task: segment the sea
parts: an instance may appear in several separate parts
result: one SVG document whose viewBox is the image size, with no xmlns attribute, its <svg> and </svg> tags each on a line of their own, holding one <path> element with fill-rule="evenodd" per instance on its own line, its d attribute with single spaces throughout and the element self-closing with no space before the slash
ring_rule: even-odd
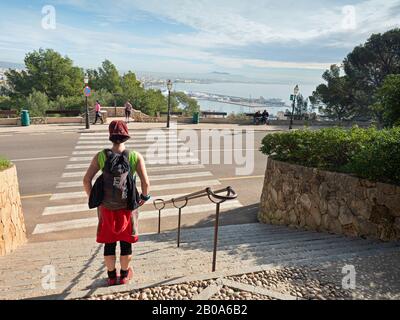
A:
<svg viewBox="0 0 400 320">
<path fill-rule="evenodd" d="M 235 83 L 231 82 L 227 83 L 221 82 L 216 82 L 214 83 L 174 83 L 173 91 L 182 91 L 187 93 L 192 92 L 207 93 L 224 95 L 244 98 L 249 99 L 254 99 L 262 97 L 266 99 L 279 99 L 284 101 L 287 106 L 280 108 L 266 108 L 271 115 L 276 115 L 277 112 L 286 110 L 291 108 L 290 96 L 293 92 L 295 85 L 283 84 L 271 84 L 249 83 Z M 252 112 L 259 110 L 250 107 L 205 100 L 197 100 L 200 106 L 202 111 L 223 112 L 227 112 L 228 114 L 235 113 L 233 114 Z M 316 88 L 316 85 L 304 84 L 299 83 L 299 86 L 301 94 L 305 97 L 309 97 Z M 160 89 L 165 92 L 165 88 L 158 88 Z"/>
</svg>

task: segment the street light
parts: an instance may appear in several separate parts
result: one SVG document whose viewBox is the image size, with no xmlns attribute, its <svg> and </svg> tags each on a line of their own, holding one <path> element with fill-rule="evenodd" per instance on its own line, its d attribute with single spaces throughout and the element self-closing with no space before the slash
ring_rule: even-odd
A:
<svg viewBox="0 0 400 320">
<path fill-rule="evenodd" d="M 90 129 L 89 115 L 88 100 L 88 96 L 89 95 L 85 94 L 86 98 L 86 129 Z M 86 74 L 84 80 L 85 85 L 85 89 L 88 85 L 89 83 L 89 78 Z"/>
<path fill-rule="evenodd" d="M 299 91 L 299 87 L 297 84 L 296 87 L 294 89 L 293 101 L 292 108 L 292 112 L 291 117 L 289 130 L 292 130 L 293 128 L 293 121 L 295 109 L 296 102 L 297 96 L 298 95 L 300 90 Z"/>
<path fill-rule="evenodd" d="M 170 124 L 171 110 L 171 91 L 173 87 L 173 84 L 171 80 L 169 80 L 167 81 L 168 97 L 168 107 L 167 124 L 167 128 L 170 128 Z"/>
</svg>

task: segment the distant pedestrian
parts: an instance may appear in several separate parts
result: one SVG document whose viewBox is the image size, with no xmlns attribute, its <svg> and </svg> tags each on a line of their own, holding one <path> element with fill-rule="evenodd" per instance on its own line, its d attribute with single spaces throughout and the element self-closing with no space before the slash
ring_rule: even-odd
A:
<svg viewBox="0 0 400 320">
<path fill-rule="evenodd" d="M 93 124 L 95 125 L 96 124 L 98 119 L 100 119 L 102 124 L 104 124 L 104 122 L 101 112 L 101 106 L 99 101 L 97 100 L 96 99 L 95 112 L 95 122 Z"/>
<path fill-rule="evenodd" d="M 129 266 L 132 258 L 132 244 L 139 241 L 138 220 L 139 214 L 137 209 L 150 200 L 149 190 L 150 184 L 144 160 L 140 153 L 126 150 L 125 143 L 130 137 L 127 125 L 124 121 L 114 121 L 109 125 L 110 140 L 113 144 L 111 149 L 102 150 L 93 158 L 84 178 L 83 183 L 85 191 L 89 197 L 89 208 L 98 208 L 98 215 L 97 242 L 104 245 L 104 259 L 108 274 L 108 285 L 127 284 L 133 278 L 133 269 Z M 120 242 L 120 269 L 119 282 L 116 267 L 116 250 L 117 242 Z M 141 187 L 141 195 L 137 192 L 135 175 L 139 175 Z M 101 169 L 102 174 L 92 187 L 92 180 Z"/>
<path fill-rule="evenodd" d="M 254 125 L 258 125 L 260 122 L 262 115 L 260 111 L 257 111 L 254 115 Z"/>
<path fill-rule="evenodd" d="M 130 122 L 131 114 L 133 109 L 132 104 L 128 101 L 126 101 L 125 106 L 125 118 L 127 119 L 125 119 L 128 124 Z"/>
<path fill-rule="evenodd" d="M 264 110 L 263 114 L 262 115 L 262 120 L 265 125 L 268 125 L 269 116 L 269 112 L 268 114 L 267 110 Z"/>
</svg>

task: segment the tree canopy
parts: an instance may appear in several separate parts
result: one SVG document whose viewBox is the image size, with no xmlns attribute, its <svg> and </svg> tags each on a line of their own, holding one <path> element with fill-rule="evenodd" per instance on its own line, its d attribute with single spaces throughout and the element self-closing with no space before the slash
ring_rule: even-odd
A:
<svg viewBox="0 0 400 320">
<path fill-rule="evenodd" d="M 2 90 L 1 94 L 0 107 L 7 105 L 19 109 L 28 108 L 34 116 L 44 115 L 45 111 L 49 109 L 84 109 L 83 93 L 84 81 L 84 70 L 74 65 L 72 60 L 50 49 L 40 49 L 27 54 L 25 60 L 26 69 L 22 71 L 10 70 L 6 73 L 7 84 Z M 152 89 L 145 90 L 133 71 L 129 71 L 122 76 L 111 61 L 105 60 L 99 68 L 86 70 L 93 93 L 89 98 L 90 105 L 94 105 L 95 101 L 99 100 L 103 106 L 117 105 L 122 106 L 126 101 L 130 101 L 135 108 L 153 117 L 158 112 L 166 112 L 168 107 L 168 101 L 161 91 Z M 174 111 L 178 111 L 180 103 L 189 114 L 198 108 L 197 102 L 182 93 L 172 94 L 171 104 Z"/>
<path fill-rule="evenodd" d="M 336 65 L 332 65 L 330 69 L 323 74 L 323 78 L 326 82 L 326 84 L 322 84 L 317 87 L 310 99 L 313 105 L 319 105 L 320 111 L 329 117 L 340 121 L 343 120 L 350 119 L 354 116 L 355 112 L 354 108 L 352 106 L 352 96 L 348 77 L 340 75 L 341 68 Z"/>
<path fill-rule="evenodd" d="M 382 85 L 378 91 L 376 96 L 377 100 L 375 107 L 382 115 L 383 121 L 386 126 L 391 127 L 396 126 L 400 126 L 400 73 L 395 75 L 390 75 L 386 77 Z"/>
<path fill-rule="evenodd" d="M 387 77 L 394 74 L 400 74 L 400 29 L 394 29 L 382 34 L 374 34 L 367 40 L 365 44 L 355 47 L 353 51 L 344 59 L 342 67 L 333 67 L 324 73 L 323 78 L 328 84 L 319 85 L 311 98 L 313 104 L 321 104 L 321 111 L 331 118 L 336 119 L 352 119 L 357 118 L 370 119 L 374 118 L 383 124 L 384 120 L 384 113 L 383 108 L 377 107 L 379 95 L 377 93 L 384 84 Z M 340 75 L 341 68 L 343 68 L 344 76 Z"/>
<path fill-rule="evenodd" d="M 74 66 L 72 60 L 67 57 L 63 57 L 58 53 L 50 49 L 40 49 L 39 51 L 35 51 L 26 55 L 25 62 L 26 70 L 19 72 L 11 70 L 6 73 L 9 89 L 6 93 L 13 98 L 21 98 L 26 97 L 35 91 L 43 93 L 51 100 L 55 100 L 59 95 L 69 96 L 80 95 L 82 88 L 83 70 Z"/>
</svg>

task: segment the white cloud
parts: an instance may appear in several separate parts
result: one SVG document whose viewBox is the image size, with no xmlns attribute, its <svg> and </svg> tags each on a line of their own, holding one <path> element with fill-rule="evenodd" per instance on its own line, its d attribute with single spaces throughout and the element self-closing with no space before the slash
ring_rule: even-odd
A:
<svg viewBox="0 0 400 320">
<path fill-rule="evenodd" d="M 243 46 L 251 44 L 286 43 L 295 41 L 304 42 L 310 42 L 324 38 L 328 39 L 332 35 L 341 34 L 345 39 L 349 34 L 349 30 L 343 28 L 344 15 L 343 10 L 344 5 L 336 5 L 334 1 L 299 1 L 295 2 L 286 0 L 277 1 L 255 1 L 247 2 L 236 0 L 178 0 L 165 2 L 156 0 L 136 0 L 135 5 L 156 15 L 171 19 L 194 29 L 194 33 L 175 36 L 169 38 L 170 42 L 195 46 L 202 48 L 225 45 L 234 45 Z M 354 4 L 357 22 L 357 26 L 349 36 L 363 41 L 366 33 L 385 31 L 390 27 L 400 26 L 400 9 L 395 15 L 392 9 L 400 4 L 400 0 L 369 0 Z M 125 1 L 125 6 L 130 2 Z"/>
<path fill-rule="evenodd" d="M 400 5 L 400 0 L 374 0 L 358 1 L 355 5 L 357 27 L 351 31 L 343 29 L 343 6 L 332 0 L 328 1 L 285 0 L 277 1 L 205 0 L 121 0 L 113 2 L 104 0 L 97 1 L 95 5 L 87 0 L 56 0 L 55 4 L 69 5 L 95 14 L 99 21 L 99 30 L 92 30 L 59 23 L 56 31 L 47 31 L 40 28 L 40 19 L 25 12 L 18 21 L 7 19 L 0 20 L 0 46 L 5 48 L 0 54 L 12 56 L 13 49 L 19 56 L 23 50 L 29 51 L 44 47 L 50 47 L 79 60 L 79 64 L 83 63 L 92 67 L 98 65 L 103 59 L 108 58 L 119 64 L 122 69 L 148 67 L 155 70 L 159 67 L 164 70 L 177 69 L 189 72 L 207 71 L 220 68 L 232 69 L 253 68 L 278 68 L 315 70 L 328 68 L 331 63 L 339 62 L 343 57 L 336 57 L 325 63 L 316 63 L 319 59 L 315 56 L 315 61 L 299 62 L 295 57 L 283 59 L 272 59 L 267 49 L 262 60 L 246 53 L 246 49 L 251 50 L 254 45 L 263 46 L 278 44 L 282 47 L 300 43 L 304 47 L 313 45 L 328 51 L 330 47 L 339 47 L 350 48 L 364 41 L 373 32 L 382 32 L 400 24 L 400 9 L 396 12 L 393 8 Z M 154 34 L 149 37 L 133 32 L 117 30 L 114 23 L 139 19 L 143 19 L 147 16 L 164 21 L 167 35 Z M 179 30 L 179 25 L 187 26 L 180 32 L 168 33 L 167 25 L 172 23 L 176 25 L 173 30 Z M 226 53 L 226 47 L 245 49 L 235 56 Z"/>
</svg>

